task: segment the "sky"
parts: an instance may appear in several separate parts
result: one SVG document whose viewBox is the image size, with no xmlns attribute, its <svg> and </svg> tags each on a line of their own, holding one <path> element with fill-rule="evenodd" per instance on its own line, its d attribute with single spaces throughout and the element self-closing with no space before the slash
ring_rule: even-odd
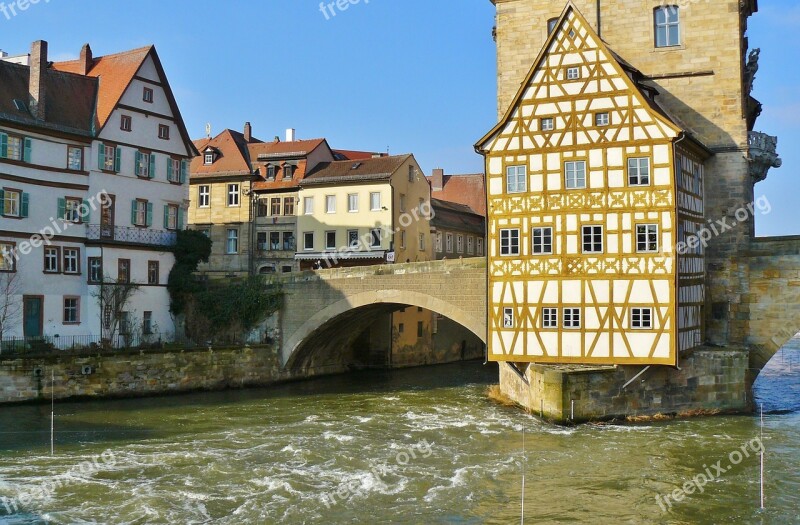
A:
<svg viewBox="0 0 800 525">
<path fill-rule="evenodd" d="M 225 128 L 242 130 L 245 121 L 252 122 L 254 136 L 266 141 L 285 134 L 286 128 L 296 128 L 298 138 L 326 137 L 333 148 L 414 154 L 424 171 L 443 167 L 448 174 L 482 172 L 483 160 L 474 152 L 473 144 L 496 123 L 496 50 L 491 36 L 495 11 L 489 0 L 362 0 L 343 11 L 322 9 L 318 0 L 232 1 L 228 2 L 141 0 L 136 2 L 41 0 L 14 15 L 0 13 L 0 48 L 12 55 L 26 53 L 32 41 L 42 39 L 49 41 L 51 61 L 76 58 L 83 44 L 89 42 L 96 56 L 155 44 L 192 138 L 203 138 L 207 122 L 215 135 Z M 800 234 L 800 147 L 800 70 L 787 57 L 800 57 L 800 3 L 786 0 L 761 3 L 760 12 L 750 19 L 749 35 L 751 46 L 763 49 L 753 95 L 765 105 L 755 129 L 778 136 L 783 167 L 771 170 L 768 179 L 756 186 L 756 197 L 766 196 L 773 211 L 756 219 L 758 235 Z"/>
</svg>

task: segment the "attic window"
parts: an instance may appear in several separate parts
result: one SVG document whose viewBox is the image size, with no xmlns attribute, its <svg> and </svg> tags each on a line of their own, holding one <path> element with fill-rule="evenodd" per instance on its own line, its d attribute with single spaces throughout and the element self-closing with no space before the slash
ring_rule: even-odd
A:
<svg viewBox="0 0 800 525">
<path fill-rule="evenodd" d="M 580 68 L 578 67 L 569 67 L 566 71 L 566 76 L 567 80 L 576 80 L 580 78 Z"/>
<path fill-rule="evenodd" d="M 351 166 L 351 170 L 355 170 L 359 168 L 362 164 L 361 162 L 356 162 Z"/>
<path fill-rule="evenodd" d="M 267 168 L 267 174 L 266 176 L 267 180 L 274 180 L 276 175 L 275 172 L 275 166 L 273 165 L 268 165 Z"/>
<path fill-rule="evenodd" d="M 27 109 L 26 104 L 22 101 L 18 99 L 14 99 L 13 101 L 15 106 L 18 111 L 27 111 Z"/>
<path fill-rule="evenodd" d="M 147 87 L 143 87 L 143 101 L 149 103 L 153 103 L 153 89 Z"/>
<path fill-rule="evenodd" d="M 294 166 L 290 164 L 286 163 L 284 167 L 284 179 L 291 179 L 293 175 Z"/>
<path fill-rule="evenodd" d="M 214 156 L 213 152 L 205 152 L 204 159 L 204 163 L 205 165 L 209 165 L 213 164 L 214 160 Z"/>
</svg>

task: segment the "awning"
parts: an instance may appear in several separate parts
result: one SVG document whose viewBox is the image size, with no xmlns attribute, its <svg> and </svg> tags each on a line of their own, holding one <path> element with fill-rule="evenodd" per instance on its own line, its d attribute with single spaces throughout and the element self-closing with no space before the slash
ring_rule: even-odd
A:
<svg viewBox="0 0 800 525">
<path fill-rule="evenodd" d="M 378 250 L 374 251 L 354 251 L 332 252 L 311 252 L 295 253 L 295 260 L 314 260 L 348 260 L 371 259 L 385 259 L 386 255 L 386 250 Z"/>
</svg>

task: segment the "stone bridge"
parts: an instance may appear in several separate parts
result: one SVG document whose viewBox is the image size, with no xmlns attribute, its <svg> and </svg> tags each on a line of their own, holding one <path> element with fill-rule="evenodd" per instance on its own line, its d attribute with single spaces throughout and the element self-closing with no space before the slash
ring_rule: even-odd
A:
<svg viewBox="0 0 800 525">
<path fill-rule="evenodd" d="M 486 339 L 486 307 L 487 289 L 486 260 L 481 258 L 334 269 L 294 274 L 282 279 L 286 299 L 280 315 L 280 341 L 282 361 L 286 368 L 322 373 L 330 372 L 349 360 L 343 355 L 370 326 L 387 313 L 409 307 L 420 307 L 437 313 L 466 328 L 485 343 Z"/>
</svg>

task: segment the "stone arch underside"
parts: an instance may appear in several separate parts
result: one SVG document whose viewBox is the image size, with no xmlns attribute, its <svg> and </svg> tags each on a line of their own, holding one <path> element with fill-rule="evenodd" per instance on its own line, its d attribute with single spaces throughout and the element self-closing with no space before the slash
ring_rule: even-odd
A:
<svg viewBox="0 0 800 525">
<path fill-rule="evenodd" d="M 486 340 L 486 320 L 447 302 L 430 295 L 418 292 L 397 290 L 376 290 L 351 295 L 336 302 L 315 313 L 293 333 L 288 335 L 282 346 L 282 361 L 285 368 L 293 369 L 306 363 L 312 355 L 319 352 L 334 351 L 344 345 L 352 344 L 358 336 L 381 316 L 408 306 L 413 307 L 421 307 L 441 315 L 459 324 L 475 335 L 485 344 Z"/>
</svg>

